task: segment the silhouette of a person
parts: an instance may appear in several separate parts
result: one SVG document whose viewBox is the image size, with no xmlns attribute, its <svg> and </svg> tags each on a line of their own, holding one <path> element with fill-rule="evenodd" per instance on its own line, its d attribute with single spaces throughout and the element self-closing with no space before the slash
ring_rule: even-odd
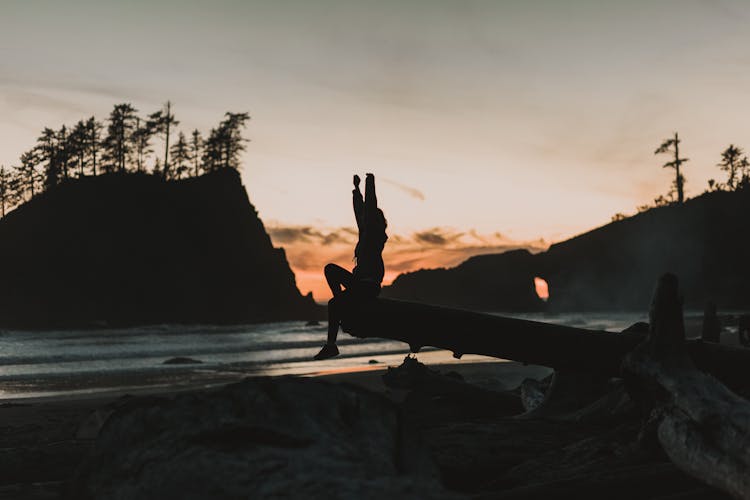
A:
<svg viewBox="0 0 750 500">
<path fill-rule="evenodd" d="M 383 213 L 378 207 L 373 173 L 366 174 L 364 201 L 359 187 L 360 179 L 358 175 L 354 175 L 353 206 L 359 233 L 359 239 L 355 249 L 356 266 L 351 273 L 340 266 L 331 263 L 325 266 L 324 274 L 334 297 L 328 302 L 328 341 L 313 359 L 318 360 L 327 359 L 339 355 L 336 343 L 340 322 L 338 310 L 340 296 L 345 293 L 354 300 L 364 300 L 373 299 L 379 295 L 384 274 L 383 249 L 388 238 L 386 232 L 387 222 Z"/>
</svg>

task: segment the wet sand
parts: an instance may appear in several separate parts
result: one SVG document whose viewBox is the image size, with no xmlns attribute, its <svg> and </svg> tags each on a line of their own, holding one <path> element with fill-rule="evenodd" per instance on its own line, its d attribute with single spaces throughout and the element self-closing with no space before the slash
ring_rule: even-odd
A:
<svg viewBox="0 0 750 500">
<path fill-rule="evenodd" d="M 89 451 L 101 426 L 116 407 L 134 396 L 151 395 L 167 396 L 184 391 L 208 391 L 224 385 L 227 381 L 205 384 L 164 387 L 143 387 L 143 381 L 128 380 L 129 389 L 116 389 L 94 395 L 0 400 L 0 499 L 44 499 L 59 498 L 61 492 Z M 515 389 L 525 378 L 542 379 L 552 372 L 548 368 L 480 357 L 468 357 L 464 360 L 450 363 L 430 362 L 446 359 L 444 353 L 421 353 L 418 358 L 427 364 L 429 368 L 444 373 L 455 372 L 465 381 L 482 388 L 502 391 Z M 404 402 L 408 391 L 388 388 L 382 378 L 389 366 L 384 363 L 374 363 L 341 369 L 309 373 L 301 376 L 314 377 L 338 384 L 352 384 L 383 395 L 396 402 Z M 508 436 L 496 429 L 499 439 L 512 440 L 517 435 L 535 435 L 536 423 L 520 421 L 516 425 L 503 430 Z M 445 432 L 436 427 L 437 434 L 428 437 L 438 443 Z M 559 436 L 561 431 L 551 428 L 549 436 Z M 680 474 L 678 483 L 686 480 Z M 464 471 L 455 475 L 460 478 Z"/>
<path fill-rule="evenodd" d="M 165 390 L 161 388 L 146 388 L 135 390 L 118 390 L 85 397 L 78 396 L 19 399 L 0 401 L 0 499 L 40 499 L 57 498 L 66 481 L 73 475 L 77 466 L 86 455 L 102 423 L 117 404 L 135 395 L 169 395 L 177 392 L 208 390 L 221 384 L 209 386 L 186 386 Z M 445 373 L 453 370 L 467 381 L 478 385 L 501 390 L 514 388 L 526 377 L 542 377 L 549 373 L 549 369 L 510 362 L 488 361 L 429 365 L 433 368 Z M 388 368 L 383 364 L 352 367 L 349 371 L 325 372 L 310 375 L 335 383 L 353 384 L 384 395 L 396 401 L 401 400 L 407 392 L 387 388 L 381 378 Z M 138 381 L 131 380 L 129 385 L 138 386 Z"/>
</svg>

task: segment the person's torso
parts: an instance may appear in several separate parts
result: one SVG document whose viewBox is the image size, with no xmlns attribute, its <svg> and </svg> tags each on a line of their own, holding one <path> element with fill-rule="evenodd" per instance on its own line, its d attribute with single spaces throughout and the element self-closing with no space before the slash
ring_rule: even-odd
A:
<svg viewBox="0 0 750 500">
<path fill-rule="evenodd" d="M 361 235 L 356 248 L 356 252 L 357 264 L 353 271 L 354 279 L 373 281 L 379 284 L 382 282 L 384 275 L 384 262 L 382 256 L 382 252 L 388 236 L 382 231 L 380 234 L 373 235 L 365 233 Z"/>
</svg>

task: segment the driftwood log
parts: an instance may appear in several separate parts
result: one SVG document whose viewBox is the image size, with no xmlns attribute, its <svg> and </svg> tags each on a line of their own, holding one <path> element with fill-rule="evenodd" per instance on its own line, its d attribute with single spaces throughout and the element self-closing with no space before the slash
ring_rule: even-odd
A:
<svg viewBox="0 0 750 500">
<path fill-rule="evenodd" d="M 416 354 L 422 347 L 431 346 L 452 351 L 457 358 L 465 354 L 477 354 L 551 367 L 558 371 L 590 373 L 602 376 L 620 376 L 623 357 L 646 339 L 646 334 L 638 331 L 627 331 L 619 333 L 591 330 L 403 301 L 380 299 L 364 302 L 354 301 L 344 293 L 338 298 L 343 330 L 356 337 L 364 338 L 377 337 L 406 342 Z M 687 351 L 698 368 L 711 374 L 731 388 L 741 388 L 750 385 L 750 350 L 695 340 L 684 343 Z"/>
<path fill-rule="evenodd" d="M 685 341 L 681 299 L 679 295 L 677 277 L 667 274 L 660 279 L 655 292 L 650 313 L 650 330 L 647 340 L 626 356 L 623 363 L 623 372 L 632 389 L 631 394 L 650 409 L 649 424 L 655 431 L 662 448 L 677 466 L 693 476 L 738 498 L 750 499 L 750 402 L 736 395 L 717 379 L 699 370 L 691 357 Z"/>
</svg>

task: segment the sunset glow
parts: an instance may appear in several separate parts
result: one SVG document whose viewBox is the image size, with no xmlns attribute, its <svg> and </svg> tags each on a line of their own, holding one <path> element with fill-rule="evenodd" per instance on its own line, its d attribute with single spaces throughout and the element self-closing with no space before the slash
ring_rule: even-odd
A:
<svg viewBox="0 0 750 500">
<path fill-rule="evenodd" d="M 534 280 L 535 290 L 539 298 L 545 301 L 549 299 L 549 293 L 548 286 L 547 282 L 543 279 L 539 277 L 535 277 Z"/>
<path fill-rule="evenodd" d="M 709 179 L 724 176 L 716 167 L 720 153 L 730 142 L 745 147 L 746 110 L 750 105 L 748 59 L 750 4 L 740 1 L 595 2 L 591 1 L 478 2 L 260 1 L 202 1 L 100 2 L 73 0 L 66 2 L 4 2 L 0 38 L 4 69 L 0 77 L 0 165 L 17 165 L 19 155 L 33 145 L 43 126 L 58 127 L 92 115 L 105 119 L 113 103 L 130 102 L 144 115 L 172 100 L 180 131 L 211 128 L 227 110 L 250 112 L 248 149 L 244 155 L 243 182 L 263 221 L 284 228 L 352 228 L 351 176 L 371 171 L 378 176 L 379 199 L 389 221 L 387 254 L 389 275 L 422 267 L 453 265 L 467 256 L 533 242 L 536 249 L 608 222 L 615 213 L 629 214 L 669 189 L 672 174 L 652 152 L 662 139 L 679 130 L 683 152 L 690 160 L 684 172 L 688 197 L 702 193 Z M 324 299 L 325 287 L 318 273 L 327 260 L 351 265 L 352 246 L 319 245 L 325 255 L 308 258 L 309 243 L 275 235 L 274 244 L 285 247 L 302 289 Z"/>
</svg>

